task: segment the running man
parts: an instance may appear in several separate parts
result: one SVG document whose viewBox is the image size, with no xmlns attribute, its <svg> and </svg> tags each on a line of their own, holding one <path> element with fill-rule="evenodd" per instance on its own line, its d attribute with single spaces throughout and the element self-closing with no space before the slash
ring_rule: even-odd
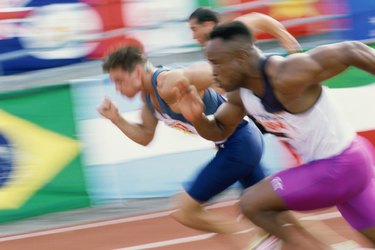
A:
<svg viewBox="0 0 375 250">
<path fill-rule="evenodd" d="M 286 50 L 290 53 L 301 51 L 301 47 L 297 40 L 292 36 L 280 22 L 269 16 L 261 13 L 254 12 L 247 14 L 243 15 L 236 18 L 234 20 L 242 22 L 253 33 L 260 32 L 264 32 L 272 35 L 278 40 L 280 45 Z M 193 34 L 193 38 L 201 44 L 199 45 L 205 46 L 206 42 L 208 41 L 210 32 L 221 22 L 219 14 L 209 8 L 205 7 L 201 7 L 193 11 L 188 19 L 189 26 Z"/>
<path fill-rule="evenodd" d="M 108 72 L 118 92 L 127 97 L 132 97 L 140 93 L 144 104 L 141 111 L 141 123 L 131 123 L 123 118 L 115 105 L 109 99 L 105 99 L 98 109 L 99 113 L 111 121 L 131 140 L 142 145 L 148 145 L 154 137 L 158 121 L 163 121 L 168 125 L 180 130 L 184 128 L 187 132 L 196 133 L 195 129 L 180 113 L 179 106 L 177 102 L 180 98 L 177 87 L 178 84 L 194 84 L 198 90 L 200 98 L 205 104 L 205 115 L 213 114 L 221 104 L 225 102 L 224 98 L 210 87 L 214 82 L 212 75 L 205 77 L 201 76 L 208 64 L 193 65 L 189 68 L 168 70 L 164 68 L 155 68 L 147 59 L 141 50 L 136 47 L 125 47 L 115 51 L 108 56 L 103 65 L 104 71 Z M 196 229 L 220 233 L 233 233 L 248 229 L 249 225 L 245 220 L 238 222 L 234 219 L 225 218 L 204 209 L 203 204 L 238 181 L 242 187 L 246 188 L 262 180 L 265 176 L 259 164 L 263 150 L 263 140 L 261 131 L 252 123 L 242 119 L 232 135 L 219 141 L 215 141 L 218 150 L 214 158 L 204 167 L 190 186 L 177 199 L 178 210 L 172 216 L 182 224 Z"/>
<path fill-rule="evenodd" d="M 210 40 L 207 44 L 206 55 L 212 65 L 215 79 L 224 90 L 228 92 L 228 99 L 214 115 L 214 119 L 209 119 L 202 113 L 203 103 L 197 98 L 194 86 L 179 85 L 181 96 L 180 102 L 181 112 L 195 127 L 203 137 L 212 140 L 218 140 L 228 137 L 246 113 L 253 115 L 269 132 L 276 135 L 299 155 L 302 163 L 299 167 L 287 169 L 276 174 L 247 189 L 242 196 L 240 203 L 243 213 L 255 224 L 283 240 L 287 249 L 330 249 L 307 233 L 299 224 L 284 220 L 285 210 L 306 211 L 334 206 L 338 209 L 349 224 L 375 244 L 375 187 L 374 161 L 372 157 L 373 146 L 363 138 L 359 137 L 340 114 L 330 97 L 326 87 L 322 86 L 322 82 L 344 71 L 351 65 L 375 75 L 375 50 L 362 43 L 353 41 L 320 46 L 305 53 L 300 53 L 283 57 L 276 55 L 265 57 L 254 47 L 252 35 L 240 21 L 231 23 L 216 27 L 210 35 Z"/>
</svg>

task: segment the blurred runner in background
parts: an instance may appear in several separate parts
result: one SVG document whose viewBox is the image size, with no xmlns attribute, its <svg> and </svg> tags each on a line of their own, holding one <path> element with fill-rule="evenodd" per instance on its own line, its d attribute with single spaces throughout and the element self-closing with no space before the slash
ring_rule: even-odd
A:
<svg viewBox="0 0 375 250">
<path fill-rule="evenodd" d="M 270 34 L 274 36 L 278 41 L 282 47 L 290 53 L 301 51 L 301 47 L 297 40 L 292 36 L 280 22 L 269 16 L 261 13 L 253 12 L 248 14 L 240 16 L 234 19 L 241 22 L 254 34 L 258 32 L 262 32 Z M 211 9 L 207 7 L 200 7 L 195 10 L 190 16 L 188 20 L 190 28 L 193 33 L 193 39 L 197 40 L 204 47 L 207 41 L 208 41 L 210 32 L 212 31 L 214 27 L 221 23 L 220 19 L 220 15 Z"/>
</svg>

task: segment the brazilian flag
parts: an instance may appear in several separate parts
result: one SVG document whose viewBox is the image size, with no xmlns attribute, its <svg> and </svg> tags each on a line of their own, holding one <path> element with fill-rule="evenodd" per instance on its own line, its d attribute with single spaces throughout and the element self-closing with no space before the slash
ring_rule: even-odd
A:
<svg viewBox="0 0 375 250">
<path fill-rule="evenodd" d="M 90 206 L 90 202 L 86 189 L 85 181 L 81 159 L 81 146 L 77 139 L 77 135 L 75 127 L 70 87 L 69 85 L 41 88 L 0 94 L 0 222 L 7 222 L 48 213 Z"/>
</svg>

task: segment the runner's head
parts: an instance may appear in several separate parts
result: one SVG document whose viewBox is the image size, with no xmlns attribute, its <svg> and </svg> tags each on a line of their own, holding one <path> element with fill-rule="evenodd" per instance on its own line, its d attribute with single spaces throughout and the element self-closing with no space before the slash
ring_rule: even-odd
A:
<svg viewBox="0 0 375 250">
<path fill-rule="evenodd" d="M 259 53 L 255 46 L 254 47 L 253 37 L 249 29 L 242 23 L 238 21 L 235 21 L 216 26 L 210 34 L 210 39 L 207 43 L 206 50 L 206 57 L 212 66 L 214 77 L 219 86 L 228 92 L 233 91 L 239 88 L 248 81 L 249 77 L 254 77 L 250 74 L 257 71 L 258 63 L 254 61 L 259 57 Z"/>
<path fill-rule="evenodd" d="M 219 14 L 214 11 L 208 8 L 204 7 L 201 7 L 197 9 L 190 15 L 188 22 L 189 20 L 189 26 L 193 33 L 193 39 L 197 40 L 202 46 L 204 46 L 208 39 L 209 35 L 212 30 L 219 22 Z"/>
<path fill-rule="evenodd" d="M 117 91 L 119 91 L 123 95 L 129 97 L 134 97 L 143 87 L 142 81 L 144 77 L 145 68 L 147 63 L 147 59 L 143 52 L 139 47 L 135 46 L 130 46 L 126 47 L 121 47 L 116 49 L 112 52 L 106 57 L 102 66 L 104 72 L 108 72 L 111 80 L 114 82 Z"/>
</svg>

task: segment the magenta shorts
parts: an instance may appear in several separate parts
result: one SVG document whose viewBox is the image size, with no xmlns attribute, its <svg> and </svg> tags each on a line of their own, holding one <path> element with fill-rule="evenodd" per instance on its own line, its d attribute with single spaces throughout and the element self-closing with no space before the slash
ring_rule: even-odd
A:
<svg viewBox="0 0 375 250">
<path fill-rule="evenodd" d="M 275 190 L 284 201 L 287 206 L 290 210 L 300 211 L 304 211 L 336 206 L 343 216 L 355 229 L 360 230 L 375 226 L 375 180 L 374 161 L 373 157 L 374 149 L 372 145 L 365 139 L 358 136 L 347 149 L 339 155 L 330 158 L 314 161 L 304 165 L 282 171 L 272 176 L 268 179 Z"/>
</svg>

